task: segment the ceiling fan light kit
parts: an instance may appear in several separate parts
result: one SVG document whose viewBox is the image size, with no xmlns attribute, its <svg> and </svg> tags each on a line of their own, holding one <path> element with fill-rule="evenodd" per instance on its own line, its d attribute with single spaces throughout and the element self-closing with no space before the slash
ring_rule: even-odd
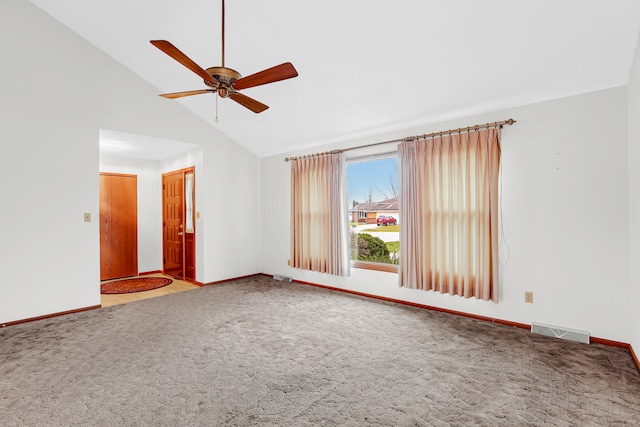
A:
<svg viewBox="0 0 640 427">
<path fill-rule="evenodd" d="M 168 41 L 164 40 L 152 40 L 150 43 L 202 78 L 204 82 L 210 89 L 205 89 L 163 94 L 159 95 L 171 99 L 207 93 L 216 93 L 222 98 L 230 98 L 255 113 L 259 113 L 269 108 L 268 106 L 239 92 L 244 89 L 292 78 L 298 76 L 296 69 L 291 63 L 287 62 L 253 74 L 243 78 L 238 71 L 224 66 L 224 27 L 225 13 L 224 0 L 222 0 L 222 66 L 216 66 L 204 69 Z"/>
</svg>

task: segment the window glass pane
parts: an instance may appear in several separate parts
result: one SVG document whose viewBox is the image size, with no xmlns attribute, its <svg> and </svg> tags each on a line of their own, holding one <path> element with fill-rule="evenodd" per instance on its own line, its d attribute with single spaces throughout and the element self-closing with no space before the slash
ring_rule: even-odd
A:
<svg viewBox="0 0 640 427">
<path fill-rule="evenodd" d="M 399 218 L 397 194 L 397 157 L 388 155 L 384 158 L 377 158 L 365 161 L 353 161 L 347 163 L 347 176 L 349 203 L 350 240 L 351 256 L 352 261 L 361 261 L 385 264 L 399 264 Z"/>
<path fill-rule="evenodd" d="M 193 210 L 193 173 L 186 173 L 185 176 L 185 207 L 186 211 L 185 215 L 186 223 L 185 231 L 188 233 L 194 233 Z"/>
</svg>

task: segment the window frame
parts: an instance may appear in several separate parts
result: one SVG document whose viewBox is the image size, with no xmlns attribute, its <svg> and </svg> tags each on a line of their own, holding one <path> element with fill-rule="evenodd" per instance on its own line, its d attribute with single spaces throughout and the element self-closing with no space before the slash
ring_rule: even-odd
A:
<svg viewBox="0 0 640 427">
<path fill-rule="evenodd" d="M 394 264 L 378 263 L 369 261 L 355 260 L 350 260 L 350 264 L 352 268 L 357 268 L 361 269 L 378 271 L 394 273 L 398 274 L 398 264 Z"/>
</svg>

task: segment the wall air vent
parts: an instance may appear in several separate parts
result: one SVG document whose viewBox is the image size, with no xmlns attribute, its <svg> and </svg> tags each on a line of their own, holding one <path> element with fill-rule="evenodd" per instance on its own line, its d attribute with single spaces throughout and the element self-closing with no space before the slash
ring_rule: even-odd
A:
<svg viewBox="0 0 640 427">
<path fill-rule="evenodd" d="M 590 332 L 578 330 L 568 328 L 550 325 L 534 322 L 532 321 L 531 332 L 547 336 L 588 344 L 590 343 Z"/>
<path fill-rule="evenodd" d="M 292 277 L 287 276 L 278 274 L 274 274 L 273 277 L 274 280 L 291 283 L 292 281 Z"/>
</svg>

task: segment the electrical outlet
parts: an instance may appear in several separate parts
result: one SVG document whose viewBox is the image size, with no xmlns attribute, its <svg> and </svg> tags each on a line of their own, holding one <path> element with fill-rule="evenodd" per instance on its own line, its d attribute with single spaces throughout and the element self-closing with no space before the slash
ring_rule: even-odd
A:
<svg viewBox="0 0 640 427">
<path fill-rule="evenodd" d="M 528 291 L 526 292 L 525 293 L 525 303 L 533 303 L 533 292 Z"/>
<path fill-rule="evenodd" d="M 89 213 L 84 213 L 84 222 L 91 222 L 91 214 Z"/>
</svg>

